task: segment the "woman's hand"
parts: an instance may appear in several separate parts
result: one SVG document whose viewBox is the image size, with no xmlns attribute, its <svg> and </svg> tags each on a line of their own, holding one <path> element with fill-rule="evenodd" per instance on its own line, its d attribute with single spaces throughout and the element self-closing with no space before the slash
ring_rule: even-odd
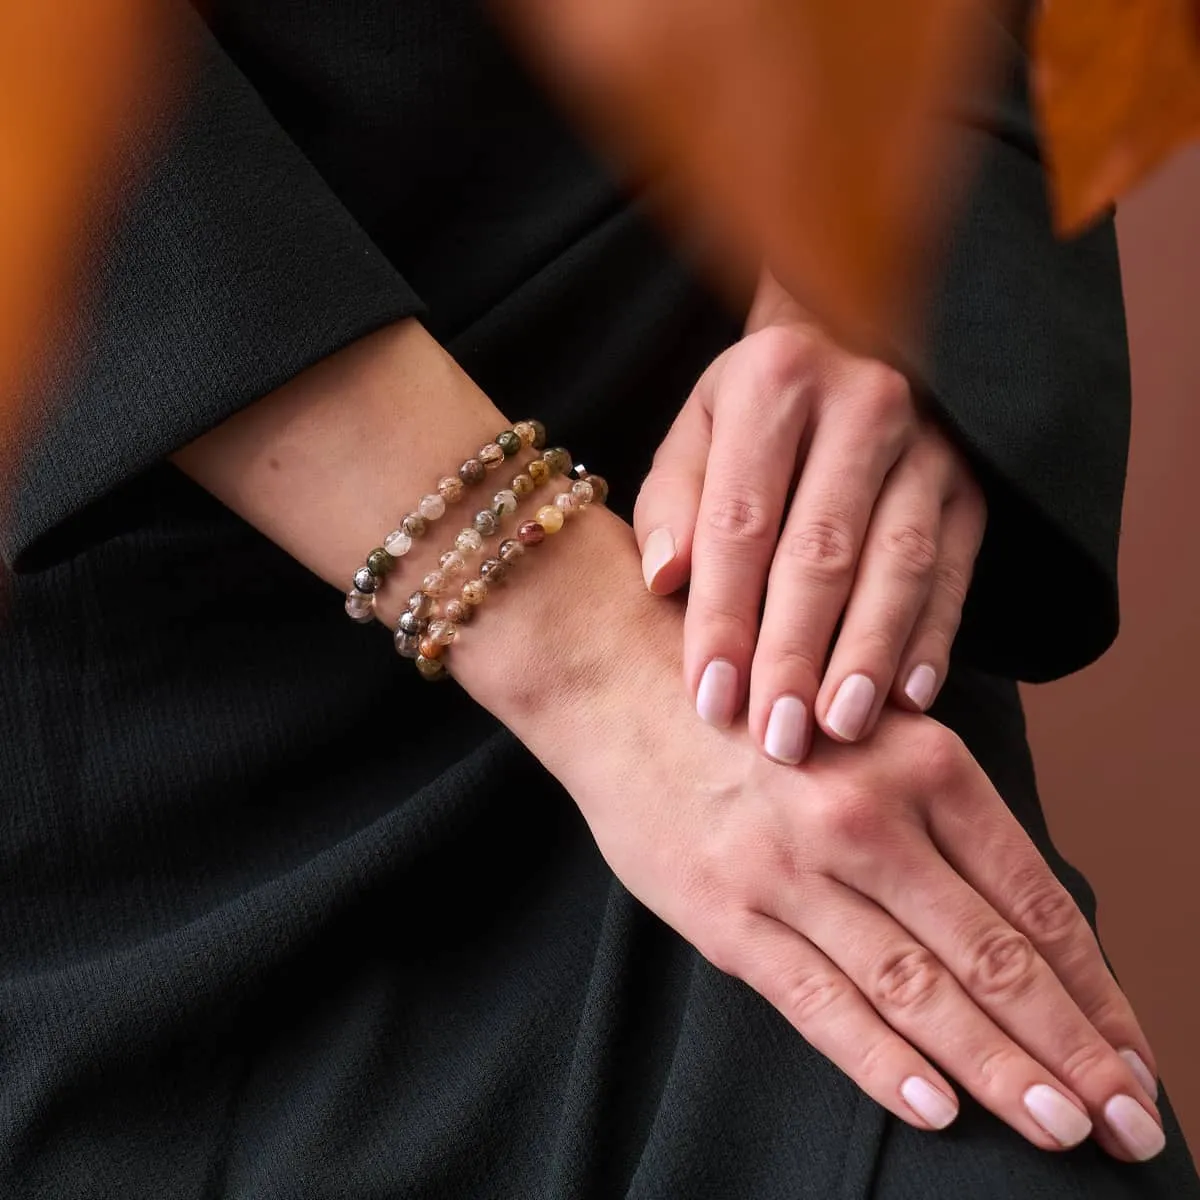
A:
<svg viewBox="0 0 1200 1200">
<path fill-rule="evenodd" d="M 1163 1145 L 1148 1072 L 1116 1052 L 1130 1051 L 1152 1064 L 1148 1044 L 1080 912 L 958 738 L 927 716 L 888 710 L 868 743 L 848 748 L 823 739 L 802 768 L 784 767 L 764 759 L 746 732 L 699 727 L 678 674 L 682 617 L 678 603 L 653 599 L 641 588 L 628 535 L 612 515 L 591 511 L 555 542 L 536 566 L 541 581 L 480 611 L 454 669 L 471 691 L 505 720 L 573 795 L 609 864 L 629 890 L 718 966 L 756 988 L 808 1040 L 891 1112 L 918 1128 L 943 1127 L 957 1112 L 951 1078 L 1036 1145 L 1053 1150 L 1085 1139 L 1093 1125 L 1103 1147 L 1125 1159 L 1149 1157 Z M 519 671 L 496 644 L 523 646 Z"/>
<path fill-rule="evenodd" d="M 812 716 L 835 740 L 855 741 L 871 731 L 888 696 L 909 710 L 926 710 L 943 682 L 985 521 L 985 502 L 962 456 L 937 425 L 919 412 L 904 376 L 878 362 L 853 356 L 836 345 L 766 278 L 748 335 L 719 357 L 700 380 L 658 451 L 637 503 L 635 523 L 648 588 L 666 594 L 689 582 L 683 673 L 701 716 L 712 725 L 729 725 L 749 694 L 749 725 L 756 742 L 778 762 L 798 763 L 810 746 Z"/>
</svg>

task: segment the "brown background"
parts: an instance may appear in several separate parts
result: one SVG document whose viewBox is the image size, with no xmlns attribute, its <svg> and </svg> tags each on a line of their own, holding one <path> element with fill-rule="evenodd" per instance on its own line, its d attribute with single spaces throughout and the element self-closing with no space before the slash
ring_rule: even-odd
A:
<svg viewBox="0 0 1200 1200">
<path fill-rule="evenodd" d="M 1099 664 L 1067 680 L 1026 691 L 1031 736 L 1050 827 L 1062 852 L 1088 875 L 1100 898 L 1100 928 L 1108 953 L 1145 1026 L 1195 1156 L 1200 1150 L 1200 709 L 1196 697 L 1200 679 L 1200 458 L 1200 149 L 1191 149 L 1123 204 L 1118 217 L 1134 381 L 1133 439 L 1124 519 L 1121 568 L 1123 628 L 1115 647 Z"/>
</svg>

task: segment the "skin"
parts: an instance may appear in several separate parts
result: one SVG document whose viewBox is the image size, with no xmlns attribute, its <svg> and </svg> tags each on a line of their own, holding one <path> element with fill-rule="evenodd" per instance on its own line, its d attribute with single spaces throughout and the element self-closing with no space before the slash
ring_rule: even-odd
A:
<svg viewBox="0 0 1200 1200">
<path fill-rule="evenodd" d="M 682 603 L 646 592 L 633 530 L 609 511 L 592 507 L 520 562 L 511 582 L 494 590 L 452 649 L 456 683 L 507 725 L 562 784 L 581 810 L 607 862 L 628 888 L 719 968 L 746 981 L 878 1102 L 917 1128 L 930 1128 L 900 1092 L 906 1080 L 921 1079 L 939 1093 L 953 1116 L 953 1079 L 1032 1142 L 1051 1151 L 1063 1145 L 1037 1123 L 1022 1101 L 1032 1085 L 1053 1087 L 1078 1117 L 1073 1139 L 1093 1134 L 1112 1155 L 1132 1159 L 1105 1114 L 1113 1097 L 1125 1096 L 1153 1131 L 1161 1127 L 1153 1100 L 1116 1048 L 1132 1048 L 1153 1071 L 1152 1053 L 1087 924 L 958 738 L 927 716 L 888 708 L 868 741 L 851 747 L 822 738 L 799 768 L 769 761 L 747 729 L 700 726 L 681 673 L 685 616 Z M 380 331 L 318 364 L 179 452 L 174 459 L 185 472 L 340 591 L 378 538 L 433 481 L 509 423 L 416 322 L 407 321 Z M 476 506 L 468 499 L 404 560 L 406 579 L 421 578 Z M 410 589 L 402 584 L 381 593 L 379 619 L 393 623 Z M 503 467 L 476 493 L 484 499 L 508 480 Z M 521 655 L 494 654 L 496 645 L 520 646 Z M 345 619 L 331 590 L 330 620 Z"/>
</svg>

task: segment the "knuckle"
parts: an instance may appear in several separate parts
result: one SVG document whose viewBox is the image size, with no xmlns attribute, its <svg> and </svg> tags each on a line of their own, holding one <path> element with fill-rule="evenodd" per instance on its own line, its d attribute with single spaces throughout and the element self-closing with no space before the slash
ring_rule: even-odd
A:
<svg viewBox="0 0 1200 1200">
<path fill-rule="evenodd" d="M 796 975 L 784 982 L 780 990 L 778 1005 L 781 1012 L 798 1028 L 803 1028 L 818 1020 L 847 998 L 846 984 L 837 977 L 825 971 L 815 970 Z"/>
<path fill-rule="evenodd" d="M 1064 1054 L 1055 1073 L 1074 1088 L 1082 1090 L 1082 1085 L 1099 1071 L 1105 1070 L 1114 1071 L 1117 1066 L 1114 1052 L 1110 1046 L 1098 1039 L 1089 1039 L 1073 1048 Z"/>
<path fill-rule="evenodd" d="M 875 797 L 865 790 L 837 789 L 827 796 L 819 811 L 818 821 L 822 831 L 836 843 L 858 846 L 878 844 L 886 838 L 888 816 Z"/>
<path fill-rule="evenodd" d="M 849 576 L 855 565 L 857 556 L 855 542 L 846 524 L 836 519 L 827 517 L 808 521 L 794 530 L 787 532 L 781 542 L 781 550 L 788 557 L 800 563 L 808 572 L 827 580 L 841 580 Z"/>
<path fill-rule="evenodd" d="M 930 951 L 923 947 L 911 945 L 890 951 L 884 956 L 877 968 L 870 984 L 871 997 L 877 1007 L 908 1013 L 920 1012 L 936 999 L 942 979 L 942 968 Z"/>
<path fill-rule="evenodd" d="M 1018 1053 L 1012 1046 L 1001 1044 L 989 1047 L 982 1052 L 976 1064 L 976 1069 L 979 1079 L 985 1087 L 991 1088 L 1007 1073 L 1014 1064 Z"/>
<path fill-rule="evenodd" d="M 773 393 L 792 386 L 812 373 L 817 363 L 820 352 L 819 342 L 815 335 L 797 329 L 780 326 L 769 326 L 754 334 L 751 339 L 757 382 L 764 392 Z"/>
<path fill-rule="evenodd" d="M 883 418 L 908 418 L 914 414 L 910 385 L 906 377 L 895 369 L 883 363 L 872 361 L 860 367 L 860 389 L 861 401 L 874 413 Z"/>
<path fill-rule="evenodd" d="M 970 574 L 960 566 L 944 561 L 937 564 L 934 576 L 935 586 L 945 598 L 958 610 L 963 609 L 970 584 Z"/>
<path fill-rule="evenodd" d="M 944 726 L 928 722 L 909 733 L 912 759 L 921 785 L 935 792 L 945 792 L 958 789 L 965 780 L 970 757 L 960 738 Z"/>
<path fill-rule="evenodd" d="M 770 532 L 768 506 L 762 497 L 750 495 L 724 497 L 709 508 L 706 514 L 706 523 L 710 531 L 722 537 L 740 540 L 760 540 L 766 538 Z"/>
<path fill-rule="evenodd" d="M 904 576 L 922 581 L 933 572 L 938 560 L 938 546 L 936 540 L 925 531 L 914 526 L 902 524 L 888 529 L 882 536 L 882 548 Z"/>
<path fill-rule="evenodd" d="M 1018 931 L 1004 926 L 993 926 L 977 937 L 968 951 L 967 986 L 972 995 L 988 1000 L 1005 1002 L 1019 999 L 1028 994 L 1037 980 L 1037 954 L 1030 940 Z"/>
<path fill-rule="evenodd" d="M 1083 933 L 1086 927 L 1082 914 L 1067 890 L 1051 877 L 1046 869 L 1029 872 L 1035 879 L 1017 891 L 1018 898 L 1013 907 L 1014 919 L 1034 942 L 1055 947 L 1073 940 Z"/>
<path fill-rule="evenodd" d="M 803 679 L 807 685 L 805 691 L 811 693 L 822 673 L 823 655 L 815 650 L 811 645 L 787 638 L 777 643 L 764 639 L 763 652 L 763 661 L 770 664 L 772 675 L 784 679 Z"/>
</svg>

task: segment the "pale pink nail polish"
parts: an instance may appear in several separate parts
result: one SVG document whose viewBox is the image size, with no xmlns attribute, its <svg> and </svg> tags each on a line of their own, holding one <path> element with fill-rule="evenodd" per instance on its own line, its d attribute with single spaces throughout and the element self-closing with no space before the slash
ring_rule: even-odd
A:
<svg viewBox="0 0 1200 1200">
<path fill-rule="evenodd" d="M 663 528 L 656 528 L 647 537 L 642 557 L 642 567 L 644 580 L 648 589 L 652 590 L 658 574 L 676 557 L 676 545 L 670 530 Z"/>
<path fill-rule="evenodd" d="M 1073 1147 L 1087 1138 L 1092 1131 L 1092 1124 L 1087 1114 L 1055 1089 L 1046 1084 L 1038 1084 L 1030 1087 L 1024 1094 L 1023 1101 L 1027 1110 L 1040 1127 L 1064 1147 Z"/>
<path fill-rule="evenodd" d="M 1135 1051 L 1127 1048 L 1118 1051 L 1118 1055 L 1125 1061 L 1141 1085 L 1152 1099 L 1157 1100 L 1158 1094 L 1158 1083 L 1155 1077 L 1139 1054 Z"/>
<path fill-rule="evenodd" d="M 875 684 L 863 674 L 855 674 L 846 678 L 840 686 L 828 711 L 826 723 L 835 734 L 847 740 L 853 740 L 861 734 L 875 702 Z"/>
<path fill-rule="evenodd" d="M 1106 1120 L 1112 1131 L 1130 1155 L 1137 1161 L 1146 1161 L 1158 1155 L 1165 1148 L 1165 1134 L 1151 1115 L 1133 1097 L 1121 1094 L 1113 1097 L 1106 1104 L 1104 1110 Z"/>
<path fill-rule="evenodd" d="M 944 1129 L 954 1121 L 958 1113 L 957 1102 L 919 1076 L 911 1076 L 904 1080 L 899 1089 L 901 1095 L 910 1108 L 929 1125 L 935 1129 Z"/>
<path fill-rule="evenodd" d="M 732 663 L 722 659 L 714 659 L 707 666 L 700 681 L 696 701 L 697 712 L 706 723 L 721 728 L 729 726 L 735 714 L 737 702 L 737 670 Z"/>
<path fill-rule="evenodd" d="M 770 757 L 782 763 L 791 764 L 798 762 L 803 758 L 807 743 L 808 723 L 806 706 L 797 696 L 785 695 L 777 699 L 772 707 L 764 738 L 764 750 Z"/>
<path fill-rule="evenodd" d="M 927 664 L 920 664 L 912 670 L 904 687 L 904 694 L 919 708 L 923 711 L 927 709 L 933 700 L 937 682 L 937 676 L 933 667 Z"/>
</svg>

